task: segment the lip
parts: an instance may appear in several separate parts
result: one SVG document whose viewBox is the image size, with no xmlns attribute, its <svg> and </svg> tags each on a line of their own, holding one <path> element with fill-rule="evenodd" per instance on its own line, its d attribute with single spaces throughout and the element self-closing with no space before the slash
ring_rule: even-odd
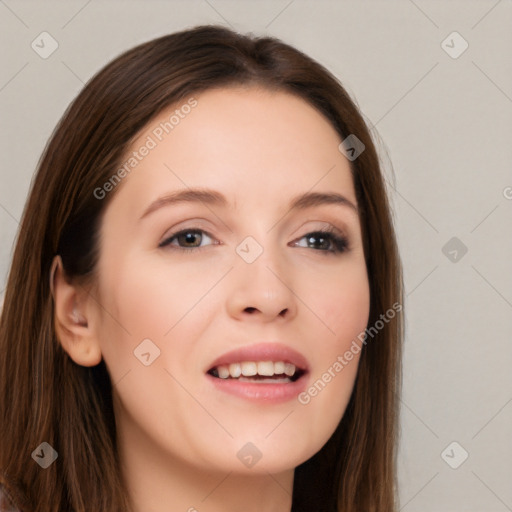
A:
<svg viewBox="0 0 512 512">
<path fill-rule="evenodd" d="M 212 362 L 206 370 L 207 371 L 217 366 L 246 361 L 268 361 L 277 362 L 281 361 L 290 363 L 307 372 L 310 369 L 306 358 L 299 352 L 281 343 L 268 342 L 264 342 L 235 349 L 222 355 Z"/>
<path fill-rule="evenodd" d="M 207 379 L 219 390 L 248 400 L 265 403 L 281 403 L 293 399 L 306 388 L 309 371 L 309 365 L 305 357 L 297 351 L 281 343 L 265 342 L 238 348 L 222 355 L 212 362 L 205 370 Z M 223 379 L 212 376 L 207 372 L 215 367 L 245 361 L 271 361 L 276 362 L 281 361 L 293 364 L 302 371 L 302 376 L 295 381 L 284 383 L 262 383 L 245 382 L 234 379 Z"/>
</svg>

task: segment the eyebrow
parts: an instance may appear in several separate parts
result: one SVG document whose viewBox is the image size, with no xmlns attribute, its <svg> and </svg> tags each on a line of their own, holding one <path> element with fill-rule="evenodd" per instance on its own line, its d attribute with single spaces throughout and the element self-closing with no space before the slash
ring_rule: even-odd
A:
<svg viewBox="0 0 512 512">
<path fill-rule="evenodd" d="M 181 190 L 168 194 L 152 202 L 144 212 L 140 219 L 141 220 L 153 212 L 161 208 L 181 203 L 195 203 L 199 202 L 209 205 L 223 207 L 227 207 L 229 203 L 225 196 L 215 190 L 205 189 L 189 189 Z M 358 209 L 356 205 L 343 195 L 336 193 L 306 192 L 295 197 L 291 200 L 288 207 L 288 211 L 297 210 L 302 210 L 321 205 L 330 204 L 344 206 L 349 208 L 358 214 Z"/>
</svg>

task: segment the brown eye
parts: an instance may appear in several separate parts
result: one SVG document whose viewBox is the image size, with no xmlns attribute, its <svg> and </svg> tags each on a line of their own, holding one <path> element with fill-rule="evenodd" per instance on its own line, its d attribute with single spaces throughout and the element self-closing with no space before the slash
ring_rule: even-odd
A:
<svg viewBox="0 0 512 512">
<path fill-rule="evenodd" d="M 198 229 L 186 229 L 173 234 L 158 245 L 161 247 L 168 247 L 185 250 L 190 249 L 197 249 L 202 248 L 201 244 L 205 237 L 208 238 L 212 238 L 205 231 Z"/>
</svg>

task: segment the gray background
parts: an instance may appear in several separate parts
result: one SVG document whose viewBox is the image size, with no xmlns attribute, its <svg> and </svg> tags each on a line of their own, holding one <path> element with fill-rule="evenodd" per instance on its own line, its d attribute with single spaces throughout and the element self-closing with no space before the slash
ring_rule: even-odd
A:
<svg viewBox="0 0 512 512">
<path fill-rule="evenodd" d="M 512 509 L 512 348 L 509 341 L 512 324 L 512 214 L 511 132 L 512 122 L 512 0 L 438 1 L 429 0 L 371 1 L 234 1 L 222 0 L 122 2 L 118 1 L 44 2 L 0 0 L 0 38 L 4 50 L 0 72 L 1 143 L 0 204 L 0 291 L 3 296 L 13 243 L 33 172 L 45 144 L 62 113 L 90 77 L 119 53 L 143 41 L 197 24 L 221 23 L 241 31 L 275 35 L 306 52 L 334 72 L 356 99 L 378 138 L 388 177 L 405 271 L 407 320 L 399 466 L 401 507 L 404 512 L 486 511 L 501 512 Z M 41 58 L 30 45 L 45 30 L 60 44 L 48 59 Z M 465 451 L 470 455 L 457 469 L 451 468 L 462 461 Z"/>
</svg>

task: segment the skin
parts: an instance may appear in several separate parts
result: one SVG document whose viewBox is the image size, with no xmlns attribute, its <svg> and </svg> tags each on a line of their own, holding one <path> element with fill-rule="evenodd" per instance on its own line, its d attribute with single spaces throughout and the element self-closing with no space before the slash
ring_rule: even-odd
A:
<svg viewBox="0 0 512 512">
<path fill-rule="evenodd" d="M 101 243 L 96 285 L 88 290 L 65 281 L 59 259 L 55 263 L 56 328 L 59 339 L 73 361 L 89 367 L 105 359 L 112 381 L 122 470 L 136 511 L 290 511 L 294 468 L 315 454 L 331 436 L 345 411 L 357 372 L 359 354 L 305 406 L 295 398 L 279 405 L 256 403 L 216 390 L 204 375 L 215 358 L 232 349 L 262 341 L 279 341 L 300 351 L 309 362 L 308 387 L 322 375 L 366 328 L 369 312 L 369 289 L 358 213 L 347 205 L 325 204 L 290 212 L 288 206 L 292 197 L 310 191 L 340 193 L 357 206 L 348 159 L 337 149 L 341 139 L 328 121 L 305 101 L 287 93 L 240 87 L 211 90 L 195 96 L 199 104 L 123 179 L 106 209 L 101 228 Z M 150 204 L 163 195 L 190 187 L 209 188 L 225 194 L 229 206 L 183 203 L 165 206 L 140 219 Z M 348 249 L 342 253 L 327 252 L 319 241 L 308 244 L 308 234 L 332 226 L 348 238 Z M 170 235 L 186 228 L 206 230 L 191 241 L 202 248 L 184 252 L 175 238 L 172 247 L 158 247 Z M 146 367 L 133 354 L 138 345 L 148 337 L 160 349 L 160 356 Z M 253 263 L 246 263 L 235 250 L 247 236 L 252 236 L 264 250 Z M 263 456 L 251 469 L 242 464 L 236 454 L 248 441 L 254 444 Z M 168 119 L 175 106 L 155 118 L 129 149 L 137 150 L 160 122 Z"/>
</svg>

